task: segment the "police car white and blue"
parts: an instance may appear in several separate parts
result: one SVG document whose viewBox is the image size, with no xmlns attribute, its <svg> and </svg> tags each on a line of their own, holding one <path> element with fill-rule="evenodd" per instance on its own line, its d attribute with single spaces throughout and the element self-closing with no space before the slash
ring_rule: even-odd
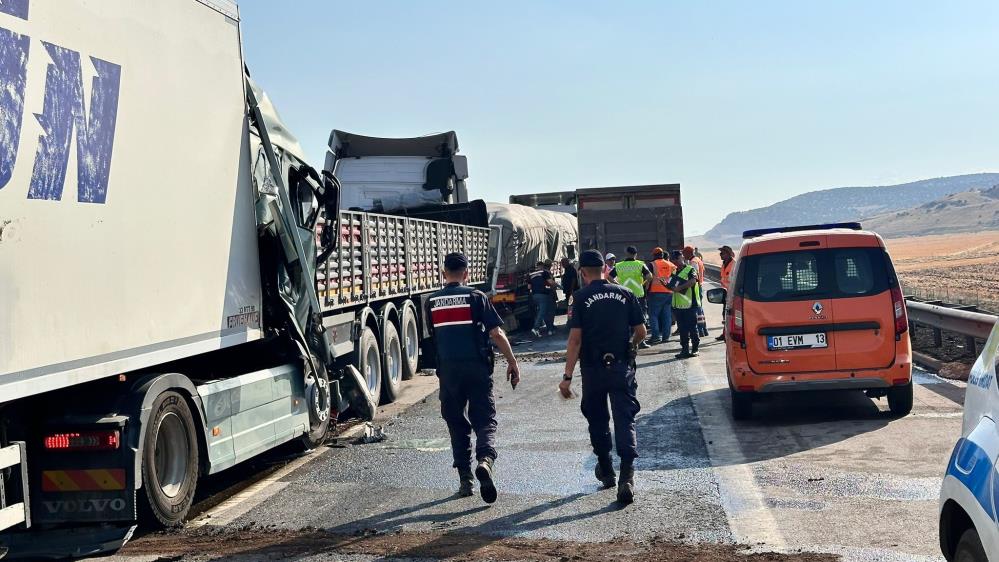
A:
<svg viewBox="0 0 999 562">
<path fill-rule="evenodd" d="M 999 323 L 993 329 L 984 350 L 977 360 L 970 374 L 965 399 L 962 433 L 954 448 L 945 473 L 940 495 L 940 512 L 939 527 L 941 550 L 948 561 L 975 562 L 999 561 L 999 525 L 997 515 L 999 508 L 999 479 L 996 472 L 996 464 L 999 459 L 999 387 L 996 380 L 999 340 Z"/>
</svg>

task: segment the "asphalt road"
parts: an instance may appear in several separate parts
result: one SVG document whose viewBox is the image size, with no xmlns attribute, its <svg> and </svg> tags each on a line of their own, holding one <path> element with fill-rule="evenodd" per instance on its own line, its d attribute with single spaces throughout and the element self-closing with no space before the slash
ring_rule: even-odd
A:
<svg viewBox="0 0 999 562">
<path fill-rule="evenodd" d="M 440 417 L 434 377 L 420 377 L 408 386 L 403 402 L 380 413 L 387 439 L 378 443 L 328 448 L 298 460 L 200 514 L 184 532 L 139 536 L 115 558 L 121 560 L 164 560 L 184 558 L 252 560 L 276 557 L 276 545 L 300 545 L 279 555 L 299 559 L 373 560 L 445 557 L 476 559 L 482 548 L 522 542 L 524 559 L 580 544 L 658 541 L 713 545 L 745 544 L 755 551 L 832 553 L 846 560 L 939 560 L 935 507 L 942 473 L 960 429 L 963 385 L 918 372 L 913 414 L 899 420 L 888 416 L 885 400 L 873 401 L 858 393 L 778 396 L 757 405 L 753 422 L 734 422 L 730 416 L 722 344 L 709 340 L 696 360 L 676 361 L 676 342 L 641 352 L 638 373 L 641 410 L 638 420 L 640 458 L 636 463 L 636 503 L 623 509 L 614 503 L 614 490 L 601 491 L 592 476 L 594 460 L 577 400 L 564 400 L 555 393 L 564 366 L 556 352 L 565 340 L 562 332 L 553 339 L 521 346 L 523 383 L 512 392 L 496 367 L 499 418 L 497 475 L 500 501 L 488 507 L 477 497 L 458 499 L 445 426 Z M 713 335 L 717 333 L 720 307 L 708 306 Z M 688 559 L 731 559 L 687 554 Z"/>
</svg>

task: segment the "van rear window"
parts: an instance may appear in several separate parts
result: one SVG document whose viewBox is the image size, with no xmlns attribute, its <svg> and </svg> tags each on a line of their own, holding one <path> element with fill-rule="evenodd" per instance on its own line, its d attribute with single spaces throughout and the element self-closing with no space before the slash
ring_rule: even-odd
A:
<svg viewBox="0 0 999 562">
<path fill-rule="evenodd" d="M 855 297 L 874 295 L 889 289 L 894 275 L 885 252 L 879 248 L 840 248 L 765 254 L 746 257 L 740 267 L 741 294 L 751 300 L 763 302 Z"/>
</svg>

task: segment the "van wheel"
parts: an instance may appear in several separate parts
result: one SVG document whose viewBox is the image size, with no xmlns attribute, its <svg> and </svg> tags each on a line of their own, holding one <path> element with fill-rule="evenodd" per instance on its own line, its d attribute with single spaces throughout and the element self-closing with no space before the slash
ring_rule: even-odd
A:
<svg viewBox="0 0 999 562">
<path fill-rule="evenodd" d="M 953 560 L 955 562 L 989 562 L 979 536 L 975 529 L 968 529 L 963 534 L 960 539 L 956 548 Z"/>
<path fill-rule="evenodd" d="M 752 416 L 752 408 L 754 397 L 753 393 L 739 392 L 730 388 L 730 392 L 732 405 L 732 415 L 735 420 L 749 420 Z"/>
<path fill-rule="evenodd" d="M 903 386 L 899 386 L 891 387 L 887 392 L 888 403 L 890 411 L 893 416 L 900 417 L 907 415 L 911 412 L 913 405 L 913 386 L 911 381 Z"/>
<path fill-rule="evenodd" d="M 393 403 L 400 395 L 404 369 L 404 360 L 401 343 L 396 326 L 389 320 L 384 325 L 384 343 L 385 349 L 383 369 L 382 403 Z"/>
<path fill-rule="evenodd" d="M 141 496 L 140 509 L 144 512 L 146 521 L 151 523 L 153 516 L 163 527 L 176 527 L 182 524 L 190 508 L 195 493 L 198 475 L 199 457 L 196 428 L 192 414 L 184 398 L 178 392 L 168 391 L 158 396 L 152 405 L 151 416 L 144 430 L 142 457 L 142 485 L 144 492 Z"/>
<path fill-rule="evenodd" d="M 367 391 L 373 402 L 378 403 L 381 395 L 382 379 L 382 364 L 378 342 L 374 332 L 370 327 L 365 327 L 362 331 L 357 350 L 357 368 L 365 382 Z"/>
<path fill-rule="evenodd" d="M 403 380 L 409 380 L 416 376 L 419 367 L 420 341 L 420 333 L 414 308 L 408 306 L 403 309 L 401 325 L 401 338 L 404 357 L 403 360 Z"/>
</svg>

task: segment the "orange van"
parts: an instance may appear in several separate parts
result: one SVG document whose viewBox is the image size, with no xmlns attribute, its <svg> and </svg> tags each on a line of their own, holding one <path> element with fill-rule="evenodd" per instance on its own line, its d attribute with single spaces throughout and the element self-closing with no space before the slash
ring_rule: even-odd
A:
<svg viewBox="0 0 999 562">
<path fill-rule="evenodd" d="M 729 294 L 723 289 L 708 290 L 708 301 L 726 304 L 726 362 L 734 419 L 751 418 L 753 402 L 760 394 L 810 390 L 859 390 L 874 398 L 887 397 L 890 411 L 899 417 L 910 413 L 912 406 L 911 352 L 905 303 L 891 259 L 880 236 L 862 229 L 858 222 L 745 231 Z"/>
</svg>

